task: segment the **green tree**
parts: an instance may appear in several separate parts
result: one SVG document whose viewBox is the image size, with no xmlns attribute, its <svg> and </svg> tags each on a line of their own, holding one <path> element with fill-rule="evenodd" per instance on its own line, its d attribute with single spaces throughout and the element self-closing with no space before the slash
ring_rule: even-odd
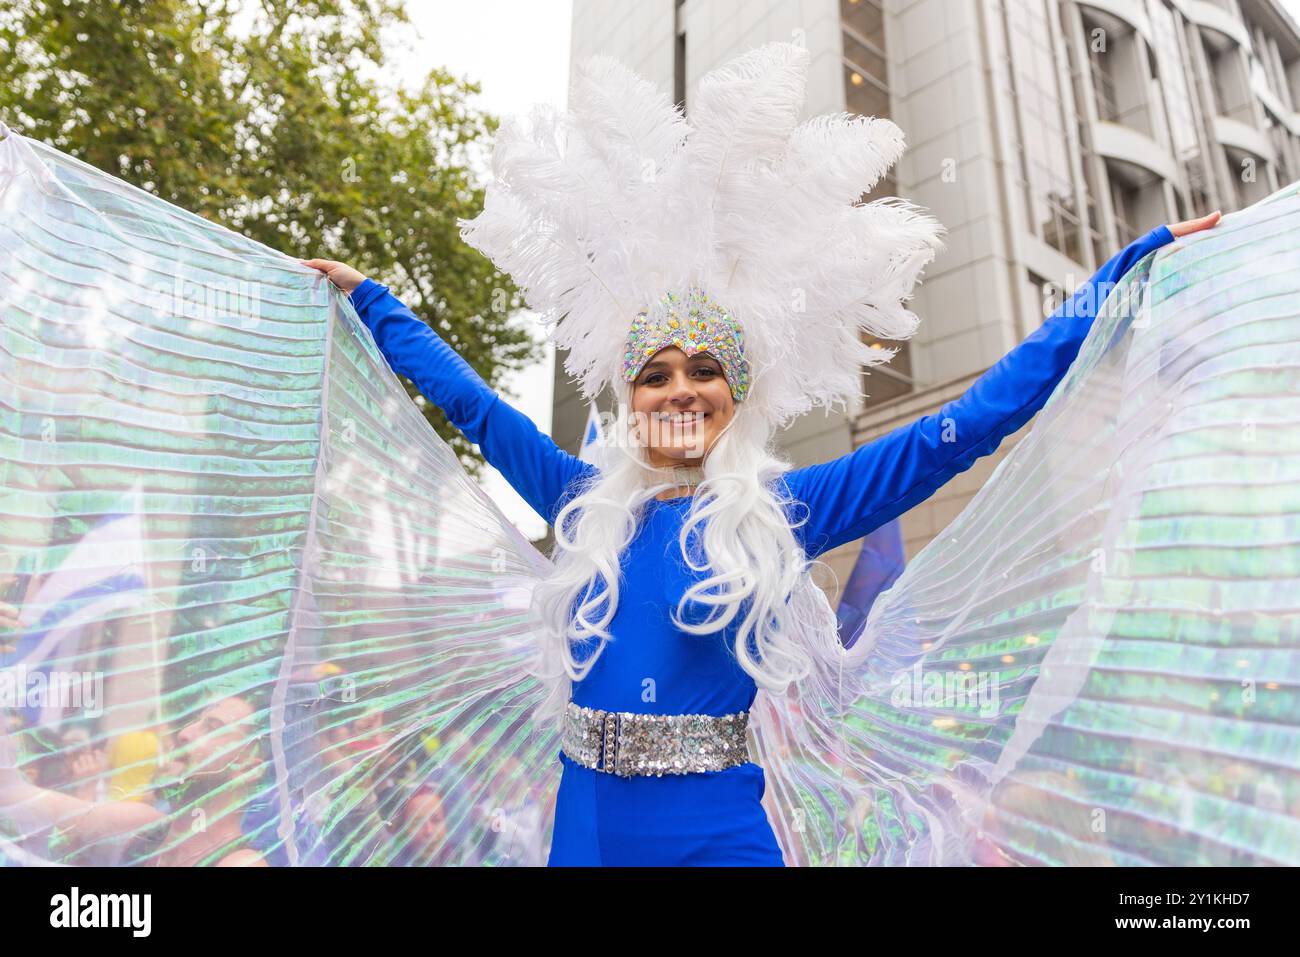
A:
<svg viewBox="0 0 1300 957">
<path fill-rule="evenodd" d="M 485 168 L 486 144 L 497 123 L 471 103 L 479 87 L 433 67 L 419 89 L 395 89 L 382 80 L 394 71 L 385 45 L 409 25 L 399 0 L 0 0 L 0 114 L 10 126 L 251 238 L 294 255 L 344 260 L 387 284 L 494 386 L 505 372 L 538 357 L 532 337 L 513 315 L 522 302 L 517 289 L 459 237 L 455 220 L 478 213 L 483 195 L 476 170 Z M 473 468 L 469 445 L 429 402 L 423 413 Z"/>
</svg>

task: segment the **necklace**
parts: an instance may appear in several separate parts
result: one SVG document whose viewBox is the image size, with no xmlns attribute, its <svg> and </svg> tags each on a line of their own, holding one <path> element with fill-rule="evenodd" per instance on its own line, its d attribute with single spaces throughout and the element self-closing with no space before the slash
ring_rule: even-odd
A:
<svg viewBox="0 0 1300 957">
<path fill-rule="evenodd" d="M 702 467 L 696 466 L 675 466 L 670 468 L 659 470 L 666 480 L 672 483 L 675 491 L 685 490 L 692 490 L 704 481 L 704 473 Z"/>
</svg>

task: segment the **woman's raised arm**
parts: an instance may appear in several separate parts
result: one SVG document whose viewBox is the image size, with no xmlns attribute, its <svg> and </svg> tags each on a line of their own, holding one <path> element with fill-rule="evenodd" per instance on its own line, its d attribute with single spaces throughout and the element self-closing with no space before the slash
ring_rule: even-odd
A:
<svg viewBox="0 0 1300 957">
<path fill-rule="evenodd" d="M 595 468 L 560 449 L 549 436 L 542 433 L 528 417 L 508 404 L 447 344 L 386 288 L 344 265 L 328 260 L 303 260 L 304 264 L 319 270 L 351 297 L 352 304 L 392 369 L 414 381 L 423 395 L 442 409 L 451 423 L 482 450 L 483 456 L 548 523 L 552 525 L 567 490 L 575 480 L 587 477 Z"/>
<path fill-rule="evenodd" d="M 865 535 L 922 502 L 955 475 L 971 467 L 977 459 L 996 450 L 1003 438 L 1021 428 L 1046 402 L 1074 360 L 1110 287 L 1143 257 L 1181 235 L 1215 225 L 1220 215 L 1215 213 L 1197 220 L 1156 228 L 1122 249 L 1032 334 L 974 382 L 966 392 L 937 411 L 834 460 L 787 473 L 786 482 L 793 496 L 808 507 L 807 524 L 797 532 L 811 557 Z"/>
</svg>

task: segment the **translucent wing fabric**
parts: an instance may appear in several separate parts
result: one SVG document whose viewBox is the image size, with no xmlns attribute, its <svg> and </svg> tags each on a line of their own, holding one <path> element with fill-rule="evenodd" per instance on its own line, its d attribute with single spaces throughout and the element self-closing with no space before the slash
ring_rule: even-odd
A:
<svg viewBox="0 0 1300 957">
<path fill-rule="evenodd" d="M 0 598 L 20 611 L 18 626 L 0 635 L 0 858 L 12 863 L 187 864 L 540 863 L 558 776 L 558 737 L 526 720 L 542 689 L 530 675 L 526 599 L 545 562 L 479 491 L 410 401 L 344 297 L 299 263 L 152 197 L 40 144 L 11 134 L 0 145 Z"/>
<path fill-rule="evenodd" d="M 531 719 L 549 689 L 538 679 L 526 612 L 531 588 L 549 566 L 478 490 L 410 401 L 345 299 L 305 267 L 38 144 L 11 134 L 0 143 L 0 595 L 18 619 L 0 638 L 0 860 L 12 864 L 541 864 L 546 860 L 560 767 L 558 734 Z M 971 505 L 876 602 L 861 634 L 843 651 L 832 612 L 811 642 L 819 669 L 784 696 L 759 692 L 750 755 L 767 770 L 767 809 L 788 864 L 1300 863 L 1300 628 L 1300 445 L 1298 200 L 1293 189 L 1144 260 L 1110 296 L 1066 381 Z"/>
<path fill-rule="evenodd" d="M 1300 198 L 1295 187 L 1147 257 L 1112 291 L 1071 371 L 1024 437 L 962 514 L 908 565 L 895 585 L 879 598 L 850 650 L 821 647 L 822 667 L 791 696 L 761 702 L 758 758 L 768 770 L 768 814 L 798 863 L 1176 865 L 1300 864 Z"/>
</svg>

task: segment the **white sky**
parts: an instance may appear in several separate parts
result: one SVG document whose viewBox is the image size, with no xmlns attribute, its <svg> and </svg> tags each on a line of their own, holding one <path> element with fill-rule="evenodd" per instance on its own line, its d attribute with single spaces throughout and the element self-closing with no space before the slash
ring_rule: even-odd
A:
<svg viewBox="0 0 1300 957">
<path fill-rule="evenodd" d="M 534 102 L 547 101 L 563 107 L 567 101 L 571 13 L 571 0 L 408 0 L 407 7 L 415 36 L 408 41 L 409 52 L 398 53 L 393 59 L 402 71 L 402 82 L 417 84 L 431 66 L 438 65 L 457 76 L 481 83 L 480 106 L 497 116 L 526 112 Z M 507 401 L 530 416 L 542 431 L 549 435 L 551 424 L 553 350 L 548 344 L 544 361 L 507 380 Z M 494 469 L 484 473 L 483 487 L 527 538 L 536 539 L 545 534 L 546 525 Z"/>
</svg>

